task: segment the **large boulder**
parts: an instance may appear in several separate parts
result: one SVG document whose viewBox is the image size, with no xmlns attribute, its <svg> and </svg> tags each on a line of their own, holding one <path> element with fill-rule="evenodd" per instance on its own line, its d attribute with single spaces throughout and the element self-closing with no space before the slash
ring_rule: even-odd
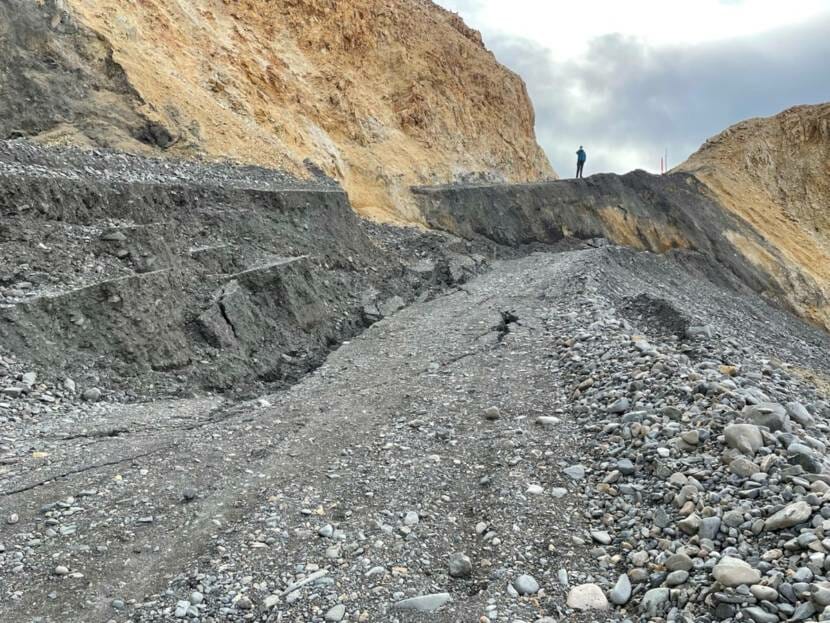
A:
<svg viewBox="0 0 830 623">
<path fill-rule="evenodd" d="M 568 607 L 579 610 L 605 610 L 609 608 L 609 604 L 603 591 L 598 585 L 589 583 L 576 586 L 571 589 L 567 598 L 567 603 Z"/>
<path fill-rule="evenodd" d="M 809 426 L 815 423 L 815 419 L 803 404 L 794 401 L 792 402 L 787 402 L 785 406 L 787 412 L 790 418 L 794 420 L 803 426 Z"/>
</svg>

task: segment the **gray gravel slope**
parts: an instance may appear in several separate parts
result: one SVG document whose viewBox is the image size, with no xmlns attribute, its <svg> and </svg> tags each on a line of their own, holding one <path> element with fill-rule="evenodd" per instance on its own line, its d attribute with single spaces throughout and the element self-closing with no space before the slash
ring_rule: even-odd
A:
<svg viewBox="0 0 830 623">
<path fill-rule="evenodd" d="M 747 405 L 751 387 L 778 401 L 801 399 L 820 423 L 810 429 L 815 439 L 828 431 L 822 394 L 798 370 L 827 375 L 828 337 L 752 296 L 720 288 L 670 258 L 606 248 L 526 257 L 501 263 L 453 293 L 405 308 L 334 351 L 323 366 L 286 391 L 234 406 L 210 398 L 136 406 L 114 405 L 89 411 L 86 436 L 67 439 L 47 457 L 30 456 L 28 472 L 1 483 L 0 621 L 170 621 L 177 617 L 207 621 L 535 621 L 547 616 L 566 621 L 648 620 L 641 604 L 647 589 L 664 585 L 666 556 L 683 548 L 699 560 L 686 582 L 651 597 L 656 615 L 678 620 L 708 620 L 716 606 L 710 568 L 730 546 L 753 563 L 775 535 L 752 541 L 739 530 L 716 537 L 712 552 L 675 526 L 682 518 L 658 466 L 704 480 L 707 468 L 723 502 L 739 505 L 741 497 L 722 494 L 746 486 L 746 481 L 727 478 L 709 454 L 728 414 Z M 626 571 L 634 580 L 634 597 L 624 610 L 580 614 L 566 607 L 567 584 L 597 583 L 606 593 Z M 429 615 L 394 608 L 403 599 L 447 592 L 451 600 Z M 804 485 L 783 479 L 756 512 L 770 512 Z M 700 457 L 674 444 L 677 434 L 700 430 Z M 542 589 L 531 596 L 516 596 L 514 584 L 525 573 Z M 456 552 L 470 557 L 471 569 L 451 578 L 448 563 Z M 727 513 L 696 489 L 693 504 Z M 631 456 L 633 471 L 611 477 L 619 460 Z M 658 506 L 670 515 L 665 529 L 654 526 Z M 668 405 L 680 411 L 677 422 L 666 414 Z M 44 429 L 32 429 L 32 451 Z M 61 438 L 59 421 L 48 432 Z M 624 397 L 628 406 L 608 409 Z"/>
</svg>

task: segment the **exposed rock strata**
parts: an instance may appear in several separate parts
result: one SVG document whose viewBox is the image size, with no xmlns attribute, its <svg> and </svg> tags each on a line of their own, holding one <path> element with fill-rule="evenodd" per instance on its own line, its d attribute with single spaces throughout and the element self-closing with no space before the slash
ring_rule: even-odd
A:
<svg viewBox="0 0 830 623">
<path fill-rule="evenodd" d="M 830 303 L 821 285 L 804 277 L 803 273 L 782 270 L 790 265 L 786 249 L 779 249 L 753 224 L 726 208 L 707 186 L 690 174 L 678 173 L 662 176 L 636 171 L 625 175 L 601 174 L 582 180 L 563 180 L 536 184 L 423 187 L 414 189 L 425 220 L 432 226 L 467 238 L 488 238 L 504 244 L 556 241 L 568 236 L 586 239 L 602 238 L 639 249 L 655 252 L 696 252 L 695 258 L 710 264 L 710 277 L 726 284 L 733 276 L 740 283 L 827 327 L 830 319 Z M 802 303 L 807 295 L 814 313 L 810 313 Z M 757 262 L 761 254 L 767 261 Z"/>
<path fill-rule="evenodd" d="M 65 374 L 107 377 L 112 384 L 140 385 L 135 376 L 173 389 L 189 380 L 202 387 L 232 389 L 262 382 L 286 384 L 318 365 L 332 347 L 410 301 L 476 273 L 483 259 L 461 247 L 460 254 L 441 246 L 410 262 L 396 251 L 379 247 L 368 237 L 342 189 L 328 180 L 304 181 L 263 169 L 217 165 L 179 164 L 106 152 L 43 149 L 20 142 L 0 143 L 0 347 Z"/>
<path fill-rule="evenodd" d="M 820 105 L 795 107 L 772 117 L 747 120 L 733 126 L 708 141 L 677 170 L 690 172 L 705 183 L 726 209 L 746 220 L 776 250 L 775 254 L 740 235 L 733 236 L 733 242 L 748 259 L 783 283 L 788 303 L 806 317 L 825 326 L 830 326 L 830 154 L 830 102 Z"/>
<path fill-rule="evenodd" d="M 9 0 L 0 9 L 0 83 L 9 87 L 0 90 L 0 139 L 23 134 L 49 143 L 90 144 L 130 151 L 230 159 L 274 166 L 305 175 L 305 160 L 343 183 L 356 210 L 392 221 L 417 219 L 407 188 L 412 184 L 441 183 L 479 177 L 516 182 L 556 176 L 534 138 L 534 115 L 523 81 L 499 64 L 475 32 L 458 17 L 425 0 L 310 0 L 124 3 L 117 0 Z"/>
</svg>

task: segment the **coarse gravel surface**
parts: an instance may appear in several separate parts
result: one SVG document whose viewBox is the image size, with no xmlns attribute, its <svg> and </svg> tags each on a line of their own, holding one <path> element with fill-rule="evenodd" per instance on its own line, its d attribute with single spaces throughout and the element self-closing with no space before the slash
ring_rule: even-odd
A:
<svg viewBox="0 0 830 623">
<path fill-rule="evenodd" d="M 299 178 L 278 170 L 226 161 L 195 160 L 139 156 L 111 150 L 70 147 L 41 146 L 25 140 L 0 141 L 0 175 L 39 175 L 70 179 L 91 178 L 101 182 L 180 186 L 215 187 L 263 191 L 306 190 L 343 192 L 341 186 L 333 179 L 310 172 L 308 179 Z"/>
<path fill-rule="evenodd" d="M 14 417 L 10 435 L 0 435 L 0 620 L 5 621 L 412 621 L 711 621 L 753 616 L 818 616 L 824 570 L 823 517 L 830 514 L 822 471 L 830 412 L 816 379 L 828 377 L 828 336 L 749 294 L 716 286 L 684 259 L 605 246 L 494 262 L 490 271 L 445 294 L 389 315 L 331 353 L 323 365 L 286 390 L 241 403 L 206 394 L 189 399 L 130 404 L 88 401 L 77 415 Z M 756 439 L 727 449 L 726 425 L 766 417 Z M 809 532 L 802 549 L 770 518 L 783 509 Z M 753 406 L 800 403 L 799 419 L 776 424 Z M 752 591 L 715 566 L 735 558 L 748 562 Z M 589 602 L 608 610 L 575 610 Z M 701 520 L 717 516 L 719 530 Z M 765 556 L 778 547 L 788 555 Z M 403 607 L 438 608 L 425 613 Z"/>
</svg>

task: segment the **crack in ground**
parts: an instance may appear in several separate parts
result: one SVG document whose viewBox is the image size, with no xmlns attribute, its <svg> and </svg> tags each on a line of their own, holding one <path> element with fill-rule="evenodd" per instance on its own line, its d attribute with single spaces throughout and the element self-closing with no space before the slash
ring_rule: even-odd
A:
<svg viewBox="0 0 830 623">
<path fill-rule="evenodd" d="M 455 356 L 441 363 L 441 367 L 447 367 L 451 365 L 467 358 L 475 356 L 485 351 L 479 350 L 475 351 L 466 353 Z"/>
<path fill-rule="evenodd" d="M 57 480 L 73 475 L 100 468 L 114 465 L 147 457 L 171 448 L 178 444 L 172 443 L 147 452 L 134 455 L 120 459 L 91 465 L 86 465 L 76 469 L 69 470 L 46 479 L 41 480 L 19 488 L 1 492 L 0 495 L 7 497 L 29 491 Z"/>
<path fill-rule="evenodd" d="M 235 339 L 239 340 L 239 336 L 235 326 L 231 320 L 228 313 L 223 300 L 218 300 L 217 304 L 222 315 L 225 321 L 231 329 Z"/>
<path fill-rule="evenodd" d="M 123 434 L 134 432 L 127 428 L 122 428 L 117 427 L 109 429 L 105 429 L 88 433 L 82 433 L 61 437 L 53 438 L 54 441 L 67 441 L 81 439 L 115 438 Z"/>
</svg>

